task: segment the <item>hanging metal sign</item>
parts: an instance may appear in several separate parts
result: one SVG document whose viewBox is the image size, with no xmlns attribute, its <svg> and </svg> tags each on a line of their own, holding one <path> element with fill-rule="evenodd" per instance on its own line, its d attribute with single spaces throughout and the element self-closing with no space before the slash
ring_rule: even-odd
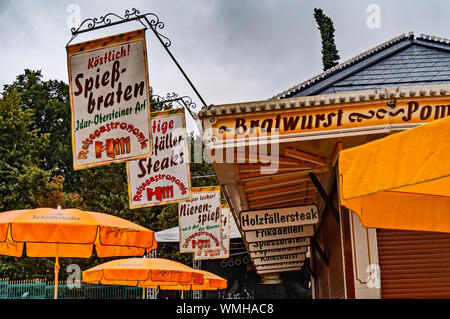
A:
<svg viewBox="0 0 450 319">
<path fill-rule="evenodd" d="M 189 156 L 185 124 L 185 116 L 184 109 L 180 108 L 179 109 L 169 110 L 152 113 L 152 126 L 153 152 L 152 156 L 127 162 L 127 174 L 130 209 L 150 206 L 161 205 L 187 200 L 192 198 L 189 166 L 188 157 Z"/>
<path fill-rule="evenodd" d="M 180 236 L 180 252 L 184 253 L 200 251 L 220 250 L 221 246 L 222 222 L 220 205 L 221 195 L 219 185 L 212 187 L 202 187 L 192 188 L 192 200 L 180 202 L 178 205 L 178 209 Z"/>
<path fill-rule="evenodd" d="M 222 244 L 220 250 L 210 251 L 198 251 L 194 253 L 194 259 L 197 260 L 220 259 L 224 259 L 229 257 L 230 237 L 230 222 L 231 222 L 230 218 L 233 218 L 230 209 L 227 205 L 221 205 L 222 223 Z"/>
<path fill-rule="evenodd" d="M 145 34 L 143 29 L 67 46 L 67 55 L 71 109 L 72 141 L 72 150 L 75 170 L 145 157 L 151 155 L 152 149 L 150 126 L 149 87 Z"/>
</svg>

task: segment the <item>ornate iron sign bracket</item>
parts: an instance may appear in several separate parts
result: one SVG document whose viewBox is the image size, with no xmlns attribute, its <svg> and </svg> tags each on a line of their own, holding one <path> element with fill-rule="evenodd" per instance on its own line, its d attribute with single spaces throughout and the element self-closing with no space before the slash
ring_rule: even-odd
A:
<svg viewBox="0 0 450 319">
<path fill-rule="evenodd" d="M 177 93 L 173 92 L 174 93 L 169 93 L 165 96 L 167 97 L 162 97 L 156 94 L 151 94 L 152 98 L 157 101 L 151 104 L 154 106 L 156 106 L 175 102 L 182 107 L 183 107 L 187 110 L 194 120 L 195 120 L 194 115 L 193 117 L 192 109 L 194 109 L 198 106 L 192 100 L 189 96 L 183 96 L 179 97 Z"/>
<path fill-rule="evenodd" d="M 160 30 L 164 28 L 164 24 L 155 13 L 150 13 L 140 14 L 139 10 L 134 8 L 131 11 L 126 9 L 124 16 L 122 17 L 114 13 L 109 13 L 99 18 L 88 18 L 83 21 L 78 28 L 72 28 L 71 31 L 72 37 L 67 44 L 68 46 L 74 39 L 79 34 L 96 30 L 111 26 L 133 21 L 137 21 L 143 25 L 146 30 L 151 29 L 154 34 L 171 58 L 205 107 L 207 105 L 187 75 L 169 49 L 171 42 L 169 38 L 158 32 Z M 192 116 L 191 108 L 197 107 L 190 97 L 184 96 L 179 98 L 174 92 L 175 96 L 173 101 L 182 101 L 183 105 Z"/>
</svg>

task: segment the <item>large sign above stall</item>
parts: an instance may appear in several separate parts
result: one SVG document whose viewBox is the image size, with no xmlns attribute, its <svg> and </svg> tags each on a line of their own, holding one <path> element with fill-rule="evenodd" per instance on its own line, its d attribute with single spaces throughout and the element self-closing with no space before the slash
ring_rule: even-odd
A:
<svg viewBox="0 0 450 319">
<path fill-rule="evenodd" d="M 269 101 L 265 101 L 213 106 L 202 114 L 205 131 L 205 143 L 214 145 L 214 147 L 238 146 L 244 142 L 248 145 L 260 143 L 273 140 L 275 136 L 281 141 L 286 140 L 306 140 L 341 136 L 358 135 L 372 133 L 388 132 L 392 130 L 404 129 L 450 115 L 450 100 L 446 97 L 428 93 L 426 97 L 420 96 L 423 92 L 416 92 L 414 97 L 406 98 L 377 98 L 371 99 L 361 94 L 360 97 L 350 96 L 328 96 L 307 97 Z M 339 104 L 339 99 L 345 102 Z"/>
<path fill-rule="evenodd" d="M 72 147 L 74 166 L 75 170 L 118 162 L 122 162 L 151 155 L 152 151 L 152 141 L 150 127 L 150 117 L 148 71 L 145 36 L 145 30 L 143 29 L 67 46 L 67 55 L 71 109 L 72 137 Z"/>
</svg>

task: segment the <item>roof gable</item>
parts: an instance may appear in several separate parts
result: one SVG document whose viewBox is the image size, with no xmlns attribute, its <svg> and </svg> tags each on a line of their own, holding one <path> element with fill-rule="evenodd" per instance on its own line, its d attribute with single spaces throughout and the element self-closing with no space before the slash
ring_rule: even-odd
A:
<svg viewBox="0 0 450 319">
<path fill-rule="evenodd" d="M 450 40 L 422 35 L 415 39 L 413 34 L 409 32 L 408 36 L 403 34 L 330 69 L 315 77 L 277 95 L 272 98 L 283 98 L 326 94 L 398 86 L 409 86 L 426 85 L 450 83 Z"/>
</svg>

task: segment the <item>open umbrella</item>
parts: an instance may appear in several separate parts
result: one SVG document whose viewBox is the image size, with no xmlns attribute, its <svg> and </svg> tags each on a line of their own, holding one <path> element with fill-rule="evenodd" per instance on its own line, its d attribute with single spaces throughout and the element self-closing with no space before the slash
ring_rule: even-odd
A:
<svg viewBox="0 0 450 319">
<path fill-rule="evenodd" d="M 101 264 L 82 272 L 82 281 L 87 283 L 111 285 L 122 285 L 137 286 L 143 288 L 148 288 L 172 290 L 210 290 L 223 289 L 227 287 L 227 281 L 224 279 L 209 272 L 195 269 L 181 263 L 166 259 L 158 258 L 128 258 L 111 261 Z"/>
<path fill-rule="evenodd" d="M 161 289 L 166 290 L 210 290 L 227 289 L 227 280 L 221 277 L 209 272 L 202 270 L 196 270 L 204 275 L 204 282 L 201 284 L 196 284 L 194 283 L 190 284 L 186 284 L 180 283 L 182 284 L 175 285 L 160 283 L 159 285 L 147 286 L 145 288 Z"/>
<path fill-rule="evenodd" d="M 55 284 L 54 297 L 57 298 L 57 287 L 59 268 L 58 257 L 77 257 L 86 258 L 91 257 L 94 245 L 99 257 L 125 256 L 141 256 L 157 247 L 153 231 L 118 217 L 102 213 L 82 211 L 77 209 L 66 209 L 38 208 L 36 209 L 11 211 L 0 213 L 0 254 L 18 257 L 22 256 L 24 247 L 26 247 L 26 255 L 30 257 L 55 257 Z"/>
<path fill-rule="evenodd" d="M 360 216 L 361 223 L 366 227 L 445 232 L 450 232 L 450 117 L 446 117 L 360 146 L 341 151 L 339 155 L 339 187 L 341 204 L 350 209 Z"/>
<path fill-rule="evenodd" d="M 137 286 L 143 288 L 147 288 L 159 286 L 177 286 L 181 284 L 190 285 L 194 284 L 199 285 L 204 284 L 204 274 L 200 271 L 178 262 L 166 259 L 158 258 L 128 258 L 111 261 L 101 264 L 82 272 L 82 281 L 88 283 L 111 285 L 120 285 Z"/>
</svg>

